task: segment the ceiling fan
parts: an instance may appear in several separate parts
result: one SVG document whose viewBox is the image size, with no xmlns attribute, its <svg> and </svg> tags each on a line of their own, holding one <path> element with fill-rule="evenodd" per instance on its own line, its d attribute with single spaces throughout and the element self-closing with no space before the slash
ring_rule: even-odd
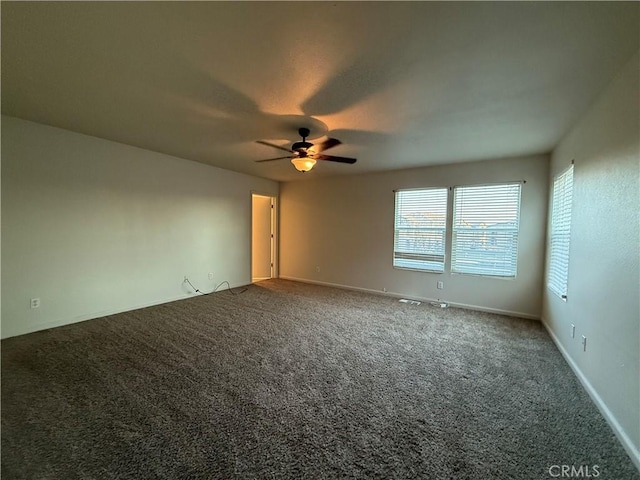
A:
<svg viewBox="0 0 640 480">
<path fill-rule="evenodd" d="M 293 143 L 290 149 L 282 146 L 259 140 L 258 143 L 289 152 L 290 155 L 280 157 L 261 160 L 255 162 L 265 162 L 284 159 L 290 159 L 295 168 L 301 172 L 308 172 L 313 168 L 317 160 L 323 160 L 349 164 L 353 164 L 357 161 L 355 158 L 341 157 L 321 154 L 321 152 L 341 144 L 339 140 L 333 138 L 329 138 L 323 142 L 316 145 L 305 140 L 310 134 L 309 128 L 299 128 L 298 132 L 303 140 Z"/>
</svg>

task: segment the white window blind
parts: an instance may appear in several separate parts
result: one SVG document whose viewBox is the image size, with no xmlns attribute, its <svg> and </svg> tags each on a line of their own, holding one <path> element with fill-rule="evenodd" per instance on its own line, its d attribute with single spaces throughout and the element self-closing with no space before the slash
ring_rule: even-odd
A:
<svg viewBox="0 0 640 480">
<path fill-rule="evenodd" d="M 394 267 L 440 272 L 444 272 L 447 200 L 448 190 L 444 188 L 428 188 L 430 189 L 401 190 L 396 192 L 395 197 L 394 257 L 393 262 Z"/>
<path fill-rule="evenodd" d="M 547 275 L 547 282 L 548 288 L 562 299 L 566 299 L 569 259 L 571 214 L 572 206 L 573 172 L 573 165 L 564 172 L 554 178 L 553 190 L 551 224 L 550 241 L 550 257 Z"/>
<path fill-rule="evenodd" d="M 517 270 L 517 260 L 520 202 L 521 185 L 517 183 L 477 186 L 462 186 L 454 188 L 454 199 L 452 249 L 452 272 L 458 273 L 505 277 L 515 277 Z"/>
</svg>

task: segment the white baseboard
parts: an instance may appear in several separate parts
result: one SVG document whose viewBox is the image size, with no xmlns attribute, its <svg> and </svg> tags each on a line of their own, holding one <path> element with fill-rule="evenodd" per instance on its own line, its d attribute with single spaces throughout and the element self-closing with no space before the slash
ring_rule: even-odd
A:
<svg viewBox="0 0 640 480">
<path fill-rule="evenodd" d="M 195 297 L 199 296 L 196 292 L 184 293 L 178 296 L 160 300 L 114 309 L 109 309 L 80 315 L 69 318 L 65 318 L 29 325 L 24 329 L 10 329 L 8 333 L 6 328 L 1 328 L 0 338 L 4 339 L 48 329 L 81 322 L 94 319 L 140 309 L 163 304 Z M 243 283 L 238 285 L 231 285 L 230 288 L 237 288 L 247 285 Z M 224 292 L 224 289 L 208 293 L 215 293 Z"/>
<path fill-rule="evenodd" d="M 137 305 L 115 309 L 110 309 L 102 311 L 94 312 L 68 318 L 64 318 L 30 325 L 24 331 L 16 329 L 6 334 L 3 328 L 1 339 L 3 339 L 35 332 L 48 329 L 72 324 L 126 312 L 163 304 L 194 297 L 194 294 L 184 294 L 176 297 Z"/>
<path fill-rule="evenodd" d="M 561 343 L 544 318 L 542 318 L 542 323 L 566 361 L 605 419 L 607 421 L 638 470 L 640 470 L 640 450 L 633 443 L 608 407 L 575 362 Z"/>
<path fill-rule="evenodd" d="M 449 306 L 466 309 L 516 317 L 536 320 L 540 320 L 539 316 L 534 315 L 521 312 L 498 309 L 475 305 L 451 302 L 447 300 L 443 300 L 399 293 L 395 292 L 389 292 L 345 285 L 306 279 L 281 275 L 278 278 L 306 283 L 332 287 L 369 293 L 397 298 L 405 298 L 422 301 L 422 302 L 445 301 Z"/>
<path fill-rule="evenodd" d="M 450 306 L 472 310 L 509 316 L 540 321 L 540 316 L 526 313 L 522 312 L 486 307 L 453 302 L 447 302 Z"/>
<path fill-rule="evenodd" d="M 272 277 L 268 276 L 270 277 L 257 277 L 252 279 L 252 283 L 256 283 L 262 281 L 268 280 L 272 278 Z"/>
</svg>

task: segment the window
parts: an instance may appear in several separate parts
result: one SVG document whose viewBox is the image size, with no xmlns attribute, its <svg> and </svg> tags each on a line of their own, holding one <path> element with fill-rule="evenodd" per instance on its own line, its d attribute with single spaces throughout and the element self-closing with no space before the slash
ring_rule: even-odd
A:
<svg viewBox="0 0 640 480">
<path fill-rule="evenodd" d="M 573 165 L 563 173 L 554 178 L 552 205 L 550 240 L 550 258 L 547 279 L 548 288 L 561 298 L 567 300 L 567 286 L 569 259 L 571 212 L 572 206 L 573 172 Z"/>
<path fill-rule="evenodd" d="M 454 198 L 452 252 L 452 261 L 451 272 L 458 273 L 505 277 L 516 277 L 521 184 L 517 183 L 510 184 L 454 187 Z"/>
<path fill-rule="evenodd" d="M 431 188 L 415 190 L 401 190 L 396 192 L 395 199 L 394 257 L 393 262 L 394 267 L 440 272 L 444 272 L 447 199 L 448 190 L 444 188 Z"/>
</svg>

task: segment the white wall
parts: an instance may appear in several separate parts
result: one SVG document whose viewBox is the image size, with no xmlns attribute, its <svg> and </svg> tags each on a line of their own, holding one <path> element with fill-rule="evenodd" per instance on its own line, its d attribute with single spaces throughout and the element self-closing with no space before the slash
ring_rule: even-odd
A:
<svg viewBox="0 0 640 480">
<path fill-rule="evenodd" d="M 339 177 L 281 184 L 280 259 L 280 277 L 325 283 L 390 293 L 421 299 L 442 299 L 455 304 L 535 318 L 540 318 L 548 189 L 548 155 L 467 163 L 364 175 Z M 522 189 L 521 220 L 517 278 L 513 280 L 495 279 L 464 275 L 437 274 L 396 269 L 392 267 L 394 225 L 394 189 L 404 188 L 509 182 L 527 180 Z M 436 284 L 439 280 L 444 282 L 444 290 L 436 290 Z"/>
<path fill-rule="evenodd" d="M 277 183 L 133 147 L 9 117 L 3 116 L 2 121 L 2 304 L 2 336 L 7 337 L 59 325 L 186 297 L 190 295 L 182 280 L 186 274 L 200 290 L 207 291 L 225 279 L 233 286 L 251 283 L 251 190 L 277 194 Z M 30 310 L 30 298 L 41 298 L 41 308 Z M 208 272 L 214 273 L 214 281 L 208 279 Z"/>
<path fill-rule="evenodd" d="M 639 63 L 637 53 L 552 153 L 551 176 L 561 173 L 575 158 L 572 221 L 567 303 L 562 301 L 545 289 L 543 319 L 571 364 L 604 413 L 618 430 L 618 434 L 640 468 L 640 334 L 640 252 L 639 226 L 640 186 Z M 582 352 L 581 335 L 587 336 L 587 352 Z M 570 324 L 576 325 L 576 337 L 571 339 Z"/>
</svg>

